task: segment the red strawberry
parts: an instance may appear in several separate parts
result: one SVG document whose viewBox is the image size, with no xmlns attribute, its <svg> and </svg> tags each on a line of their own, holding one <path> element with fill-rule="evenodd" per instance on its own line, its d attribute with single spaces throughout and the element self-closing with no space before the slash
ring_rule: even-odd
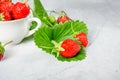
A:
<svg viewBox="0 0 120 80">
<path fill-rule="evenodd" d="M 26 3 L 18 2 L 13 6 L 12 13 L 14 19 L 18 19 L 26 17 L 30 12 L 30 8 Z"/>
<path fill-rule="evenodd" d="M 57 22 L 59 23 L 63 23 L 70 20 L 68 16 L 66 15 L 58 17 Z"/>
<path fill-rule="evenodd" d="M 64 50 L 65 51 L 60 51 L 60 55 L 64 56 L 62 57 L 70 58 L 76 56 L 74 55 L 78 55 L 77 54 L 80 50 L 81 48 L 79 44 L 73 40 L 69 39 L 63 41 L 61 46 Z"/>
<path fill-rule="evenodd" d="M 0 12 L 8 11 L 11 12 L 14 4 L 11 2 L 4 2 L 0 4 Z"/>
<path fill-rule="evenodd" d="M 0 53 L 0 61 L 1 61 L 3 57 L 3 53 Z"/>
<path fill-rule="evenodd" d="M 84 47 L 86 47 L 88 44 L 88 40 L 86 34 L 83 32 L 80 33 L 75 36 L 80 42 L 81 42 Z"/>
<path fill-rule="evenodd" d="M 7 21 L 12 20 L 12 18 L 9 12 L 7 11 L 0 13 L 0 21 Z"/>
<path fill-rule="evenodd" d="M 12 20 L 12 18 L 10 12 L 6 11 L 1 13 L 0 14 L 0 21 L 7 21 Z"/>
<path fill-rule="evenodd" d="M 0 0 L 0 4 L 4 2 L 10 2 L 12 0 Z"/>
</svg>

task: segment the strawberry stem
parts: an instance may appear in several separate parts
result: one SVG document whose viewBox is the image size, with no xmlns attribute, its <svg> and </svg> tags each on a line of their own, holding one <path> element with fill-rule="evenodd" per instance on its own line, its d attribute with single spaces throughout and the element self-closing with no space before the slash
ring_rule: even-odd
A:
<svg viewBox="0 0 120 80">
<path fill-rule="evenodd" d="M 46 17 L 43 17 L 43 20 L 46 21 L 47 24 L 52 27 L 53 26 L 50 22 Z"/>
<path fill-rule="evenodd" d="M 10 41 L 6 43 L 2 46 L 4 47 L 13 42 L 14 41 Z"/>
<path fill-rule="evenodd" d="M 56 11 L 52 10 L 53 11 L 48 11 L 50 16 L 51 15 L 54 14 L 52 13 L 59 15 L 60 15 L 60 13 Z"/>
<path fill-rule="evenodd" d="M 64 11 L 61 11 L 61 13 L 59 17 L 63 17 L 67 15 Z"/>
<path fill-rule="evenodd" d="M 61 11 L 62 14 L 67 15 L 65 11 Z"/>
<path fill-rule="evenodd" d="M 59 53 L 58 51 L 56 57 L 59 57 L 60 54 Z"/>
<path fill-rule="evenodd" d="M 67 13 L 65 11 L 61 11 L 61 16 L 65 16 L 66 15 L 67 17 Z M 73 20 L 69 17 L 69 18 L 71 21 Z"/>
</svg>

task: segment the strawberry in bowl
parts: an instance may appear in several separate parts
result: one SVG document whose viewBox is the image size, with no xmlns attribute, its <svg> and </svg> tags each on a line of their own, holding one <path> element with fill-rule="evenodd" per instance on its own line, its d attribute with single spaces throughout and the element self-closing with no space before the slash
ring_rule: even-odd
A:
<svg viewBox="0 0 120 80">
<path fill-rule="evenodd" d="M 0 7 L 0 21 L 8 21 L 15 20 L 27 17 L 30 13 L 30 8 L 28 4 L 27 5 L 27 1 L 25 2 L 20 2 L 14 3 L 10 1 L 3 1 L 5 2 L 1 2 Z"/>
</svg>

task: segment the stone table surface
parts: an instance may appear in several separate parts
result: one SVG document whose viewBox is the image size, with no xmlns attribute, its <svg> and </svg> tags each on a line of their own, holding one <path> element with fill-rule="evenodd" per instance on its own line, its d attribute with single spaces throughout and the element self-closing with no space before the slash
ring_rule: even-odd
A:
<svg viewBox="0 0 120 80">
<path fill-rule="evenodd" d="M 87 54 L 87 55 L 86 59 L 81 61 L 75 62 L 61 62 L 59 61 L 51 55 L 47 54 L 43 51 L 35 46 L 33 39 L 20 43 L 22 44 L 15 45 L 11 45 L 7 47 L 6 48 L 5 56 L 3 60 L 0 63 L 0 80 L 68 80 L 66 79 L 73 80 L 120 80 L 120 0 L 41 0 L 46 10 L 54 10 L 58 11 L 62 10 L 66 11 L 66 13 L 74 19 L 78 19 L 84 21 L 87 25 L 89 29 L 89 34 L 88 36 L 90 45 L 86 48 Z M 32 7 L 33 2 L 29 0 Z M 18 0 L 13 0 L 16 1 Z"/>
</svg>

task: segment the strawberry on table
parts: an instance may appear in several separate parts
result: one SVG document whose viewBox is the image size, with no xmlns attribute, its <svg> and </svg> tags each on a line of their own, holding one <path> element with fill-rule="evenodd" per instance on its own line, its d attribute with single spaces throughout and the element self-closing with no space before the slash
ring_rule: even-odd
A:
<svg viewBox="0 0 120 80">
<path fill-rule="evenodd" d="M 59 52 L 61 56 L 68 58 L 74 57 L 76 55 L 78 55 L 76 54 L 80 51 L 81 47 L 78 43 L 73 40 L 69 39 L 63 41 L 61 46 L 64 50 Z"/>
<path fill-rule="evenodd" d="M 83 32 L 80 33 L 75 36 L 80 42 L 81 42 L 84 47 L 86 47 L 88 44 L 88 39 L 85 33 Z"/>
<path fill-rule="evenodd" d="M 12 13 L 14 19 L 18 19 L 26 17 L 30 12 L 30 8 L 28 4 L 27 5 L 25 1 L 24 3 L 22 2 L 18 2 L 13 6 Z"/>
</svg>

